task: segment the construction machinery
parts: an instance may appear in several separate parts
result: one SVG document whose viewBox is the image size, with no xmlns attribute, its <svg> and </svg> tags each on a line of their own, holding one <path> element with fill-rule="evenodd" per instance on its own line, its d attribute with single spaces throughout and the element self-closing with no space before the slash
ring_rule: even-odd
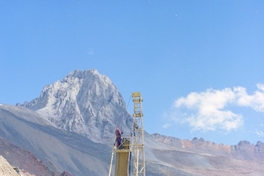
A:
<svg viewBox="0 0 264 176">
<path fill-rule="evenodd" d="M 109 172 L 109 176 L 112 176 L 112 172 L 114 156 L 115 154 L 115 169 L 114 176 L 146 176 L 145 163 L 144 140 L 144 129 L 142 105 L 143 100 L 140 92 L 132 92 L 132 96 L 134 104 L 133 124 L 132 131 L 130 136 L 123 136 L 122 138 L 122 133 L 120 129 L 116 127 L 115 136 L 115 144 L 112 150 Z"/>
</svg>

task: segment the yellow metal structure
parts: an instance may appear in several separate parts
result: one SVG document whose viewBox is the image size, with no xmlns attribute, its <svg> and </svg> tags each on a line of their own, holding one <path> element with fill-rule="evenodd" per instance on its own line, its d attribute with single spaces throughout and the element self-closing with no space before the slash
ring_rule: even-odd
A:
<svg viewBox="0 0 264 176">
<path fill-rule="evenodd" d="M 133 142 L 132 146 L 133 160 L 133 175 L 136 176 L 144 176 L 146 175 L 145 166 L 145 160 L 144 141 L 144 129 L 142 105 L 143 100 L 140 92 L 133 92 L 132 95 L 133 100 L 134 104 L 134 112 L 133 116 L 134 120 L 133 125 Z"/>
<path fill-rule="evenodd" d="M 121 144 L 118 146 L 114 145 L 112 152 L 111 160 L 110 162 L 109 175 L 107 176 L 111 176 L 112 172 L 113 158 L 114 160 L 114 154 L 116 154 L 115 167 L 115 172 L 114 176 L 128 176 L 130 171 L 129 171 L 131 152 L 132 152 L 131 148 L 131 144 L 130 139 L 129 137 L 125 137 L 124 139 L 123 137 Z"/>
<path fill-rule="evenodd" d="M 130 139 L 128 138 L 124 138 L 121 145 L 123 145 L 120 148 L 116 149 L 116 161 L 115 172 L 115 176 L 125 176 L 129 175 L 129 159 L 131 150 L 130 149 Z"/>
<path fill-rule="evenodd" d="M 116 154 L 115 167 L 115 176 L 129 176 L 131 173 L 134 176 L 145 176 L 146 174 L 145 167 L 145 163 L 144 140 L 144 128 L 143 119 L 142 104 L 143 100 L 141 96 L 140 92 L 133 92 L 132 95 L 133 100 L 134 104 L 133 125 L 132 140 L 132 144 L 131 146 L 131 141 L 129 137 L 127 138 L 123 138 L 120 146 L 116 146 L 116 145 L 113 147 L 111 159 L 110 163 L 109 174 L 108 176 L 111 176 L 114 154 Z M 132 151 L 133 158 L 133 164 L 131 163 L 130 162 L 132 158 L 131 157 L 131 153 Z M 131 164 L 132 164 L 132 173 L 130 172 L 130 168 Z"/>
<path fill-rule="evenodd" d="M 130 171 L 129 171 L 131 152 L 131 145 L 130 138 L 123 138 L 121 144 L 118 146 L 114 145 L 112 152 L 111 160 L 110 162 L 109 175 L 107 176 L 111 176 L 112 174 L 112 168 L 114 156 L 115 153 L 116 155 L 115 174 L 113 175 L 118 176 L 128 176 Z"/>
</svg>

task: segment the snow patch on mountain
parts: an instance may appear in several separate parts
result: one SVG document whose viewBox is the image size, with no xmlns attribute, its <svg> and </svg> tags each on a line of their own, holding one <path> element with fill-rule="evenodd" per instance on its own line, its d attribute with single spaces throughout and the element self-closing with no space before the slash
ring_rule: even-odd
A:
<svg viewBox="0 0 264 176">
<path fill-rule="evenodd" d="M 21 105 L 37 112 L 46 118 L 51 123 L 58 128 L 75 132 L 86 136 L 94 141 L 104 143 L 113 143 L 114 137 L 114 131 L 116 127 L 121 127 L 125 133 L 129 133 L 132 126 L 132 116 L 127 112 L 125 103 L 121 95 L 118 91 L 116 87 L 109 78 L 101 74 L 96 70 L 86 70 L 84 71 L 76 70 L 69 73 L 62 81 L 57 81 L 53 84 L 44 87 L 39 97 L 29 102 L 26 102 Z"/>
</svg>

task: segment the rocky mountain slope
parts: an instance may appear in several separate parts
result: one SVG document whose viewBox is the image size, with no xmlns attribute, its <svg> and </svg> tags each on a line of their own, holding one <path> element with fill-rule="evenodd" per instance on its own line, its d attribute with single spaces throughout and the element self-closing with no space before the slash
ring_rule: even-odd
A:
<svg viewBox="0 0 264 176">
<path fill-rule="evenodd" d="M 81 175 L 85 175 L 85 173 L 90 173 L 90 175 L 107 175 L 107 168 L 109 161 L 111 148 L 106 145 L 93 142 L 87 138 L 72 132 L 60 130 L 52 126 L 47 120 L 37 113 L 23 107 L 18 107 L 7 105 L 2 105 L 0 108 L 0 136 L 13 145 L 19 147 L 13 150 L 4 146 L 0 149 L 5 151 L 10 154 L 9 162 L 14 163 L 19 160 L 23 161 L 24 159 L 28 161 L 35 157 L 45 165 L 47 169 L 57 174 L 61 174 L 63 171 L 67 171 L 75 176 Z M 20 153 L 19 148 L 29 151 L 33 155 L 31 159 L 28 155 L 14 155 L 14 152 Z M 46 175 L 42 171 L 40 168 L 37 175 Z M 53 175 L 52 173 L 46 174 L 47 175 Z"/>
<path fill-rule="evenodd" d="M 171 167 L 176 168 L 185 173 L 177 174 L 180 175 L 213 175 L 217 176 L 226 175 L 232 176 L 233 175 L 252 175 L 259 176 L 263 175 L 264 153 L 264 143 L 258 141 L 255 145 L 251 144 L 247 141 L 241 141 L 236 145 L 229 146 L 222 144 L 217 144 L 210 141 L 206 141 L 202 138 L 199 139 L 195 137 L 193 140 L 182 140 L 174 137 L 170 137 L 158 134 L 154 134 L 150 136 L 157 141 L 171 147 L 170 149 L 158 149 L 152 148 L 153 152 L 159 161 L 161 160 L 163 164 L 169 164 Z M 169 172 L 174 176 L 173 172 Z"/>
<path fill-rule="evenodd" d="M 50 171 L 48 167 L 46 166 L 39 160 L 30 152 L 13 144 L 12 144 L 5 139 L 1 137 L 0 138 L 0 155 L 2 156 L 10 162 L 10 164 L 19 170 L 20 175 L 32 175 L 45 176 L 56 175 L 54 172 Z"/>
<path fill-rule="evenodd" d="M 84 71 L 76 70 L 67 75 L 62 81 L 58 81 L 51 85 L 48 85 L 44 87 L 39 97 L 29 102 L 26 102 L 20 106 L 26 107 L 41 114 L 53 125 L 58 128 L 78 133 L 83 135 L 96 142 L 112 144 L 114 140 L 114 131 L 117 126 L 122 127 L 122 131 L 129 133 L 132 126 L 132 119 L 126 110 L 125 102 L 115 86 L 108 77 L 98 73 L 98 70 L 88 70 Z"/>
<path fill-rule="evenodd" d="M 152 137 L 156 139 L 155 140 L 163 143 L 173 147 L 179 150 L 183 150 L 191 152 L 202 153 L 206 153 L 212 155 L 219 155 L 227 157 L 232 157 L 239 160 L 247 160 L 264 161 L 264 143 L 260 141 L 259 141 L 254 145 L 247 141 L 241 141 L 236 145 L 230 145 L 232 146 L 221 144 L 217 144 L 213 142 L 209 141 L 206 141 L 202 138 L 193 138 L 193 140 L 182 140 L 174 137 L 170 137 L 158 134 L 153 134 Z"/>
<path fill-rule="evenodd" d="M 124 133 L 129 134 L 132 126 L 132 118 L 127 111 L 124 100 L 110 79 L 94 70 L 78 71 L 78 70 L 70 73 L 62 80 L 50 85 L 44 87 L 39 97 L 31 101 L 16 106 L 6 105 L 0 105 L 0 137 L 8 143 L 3 146 L 10 145 L 17 146 L 15 150 L 8 150 L 13 147 L 5 147 L 5 153 L 10 153 L 14 154 L 16 150 L 22 149 L 28 151 L 47 167 L 47 169 L 56 174 L 60 174 L 64 171 L 63 175 L 71 174 L 75 176 L 90 175 L 98 176 L 107 175 L 114 138 L 114 131 L 117 126 L 122 127 Z M 205 175 L 260 175 L 264 174 L 263 143 L 259 141 L 256 145 L 243 141 L 233 146 L 229 146 L 215 143 L 196 138 L 191 141 L 155 134 L 150 135 L 145 131 L 145 145 L 147 176 L 170 175 L 180 175 L 184 176 Z M 9 162 L 15 162 L 16 157 L 8 157 Z M 17 154 L 18 158 L 24 158 Z"/>
</svg>

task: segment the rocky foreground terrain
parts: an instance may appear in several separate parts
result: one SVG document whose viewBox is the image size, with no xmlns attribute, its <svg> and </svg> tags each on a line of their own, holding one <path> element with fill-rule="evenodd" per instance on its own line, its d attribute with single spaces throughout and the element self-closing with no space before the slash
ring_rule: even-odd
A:
<svg viewBox="0 0 264 176">
<path fill-rule="evenodd" d="M 15 106 L 9 105 L 0 105 L 0 154 L 14 167 L 33 175 L 42 176 L 57 176 L 61 175 L 68 176 L 77 176 L 92 175 L 97 176 L 108 175 L 108 171 L 113 143 L 115 137 L 114 132 L 116 127 L 121 125 L 125 135 L 129 134 L 132 126 L 132 117 L 127 111 L 125 103 L 121 95 L 109 78 L 101 74 L 96 70 L 90 70 L 82 71 L 76 70 L 67 75 L 64 79 L 53 84 L 45 86 L 41 92 L 39 97 L 29 102 L 19 103 Z M 230 146 L 207 141 L 202 138 L 195 138 L 192 140 L 184 140 L 173 137 L 164 136 L 159 134 L 149 134 L 145 131 L 145 140 L 146 168 L 148 176 L 178 175 L 182 176 L 215 175 L 248 175 L 261 176 L 264 172 L 264 144 L 260 141 L 253 144 L 246 141 L 242 141 L 235 145 Z"/>
<path fill-rule="evenodd" d="M 6 159 L 1 156 L 0 157 L 0 175 L 3 176 L 19 176 L 19 175 L 14 169 L 8 162 Z"/>
</svg>

